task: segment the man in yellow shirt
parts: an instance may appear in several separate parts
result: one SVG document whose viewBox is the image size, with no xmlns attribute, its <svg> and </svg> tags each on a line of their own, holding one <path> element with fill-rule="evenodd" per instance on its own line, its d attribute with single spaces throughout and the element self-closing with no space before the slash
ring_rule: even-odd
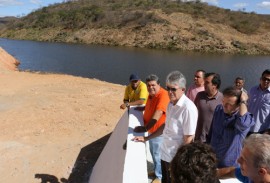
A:
<svg viewBox="0 0 270 183">
<path fill-rule="evenodd" d="M 130 84 L 126 86 L 123 103 L 120 107 L 122 109 L 124 109 L 130 106 L 140 105 L 145 104 L 147 99 L 148 95 L 147 87 L 145 83 L 141 81 L 141 79 L 135 74 L 131 74 L 130 77 L 129 82 L 130 80 Z"/>
</svg>

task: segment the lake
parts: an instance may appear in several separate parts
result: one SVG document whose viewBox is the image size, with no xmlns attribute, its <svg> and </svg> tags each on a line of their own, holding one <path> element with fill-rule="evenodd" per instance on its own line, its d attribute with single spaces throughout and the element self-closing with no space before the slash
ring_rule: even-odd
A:
<svg viewBox="0 0 270 183">
<path fill-rule="evenodd" d="M 235 77 L 240 76 L 246 78 L 246 90 L 254 85 L 258 84 L 261 74 L 265 69 L 270 68 L 270 56 L 244 56 L 240 55 L 236 56 L 228 55 L 215 55 L 191 53 L 184 53 L 177 51 L 157 50 L 133 48 L 115 47 L 79 44 L 57 43 L 41 42 L 4 39 L 0 38 L 0 46 L 16 58 L 21 62 L 19 69 L 24 70 L 37 71 L 53 73 L 60 73 L 90 78 L 94 78 L 105 81 L 124 85 L 128 83 L 128 78 L 131 73 L 137 73 L 143 81 L 150 74 L 157 74 L 161 80 L 162 86 L 164 86 L 166 76 L 170 71 L 177 70 L 181 71 L 186 77 L 188 87 L 193 81 L 194 72 L 198 69 L 203 69 L 207 72 L 215 72 L 220 74 L 222 82 L 221 88 L 232 85 Z"/>
</svg>

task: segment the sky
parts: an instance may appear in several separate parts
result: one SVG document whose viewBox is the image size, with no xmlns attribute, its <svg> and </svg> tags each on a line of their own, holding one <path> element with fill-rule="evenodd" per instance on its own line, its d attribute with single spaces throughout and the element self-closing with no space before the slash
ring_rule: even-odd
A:
<svg viewBox="0 0 270 183">
<path fill-rule="evenodd" d="M 50 5 L 56 3 L 61 3 L 65 1 L 66 0 L 0 0 L 0 17 L 11 16 L 21 17 L 26 15 L 42 7 Z M 222 8 L 234 10 L 240 10 L 248 12 L 255 12 L 259 14 L 270 14 L 270 0 L 201 0 L 202 2 L 206 2 L 212 5 L 214 5 Z M 191 0 L 184 0 L 187 1 L 193 1 Z"/>
</svg>

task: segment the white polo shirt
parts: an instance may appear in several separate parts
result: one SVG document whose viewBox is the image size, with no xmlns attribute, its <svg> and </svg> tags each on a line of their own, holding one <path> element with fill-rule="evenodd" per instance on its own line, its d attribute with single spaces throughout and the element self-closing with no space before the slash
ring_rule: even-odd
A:
<svg viewBox="0 0 270 183">
<path fill-rule="evenodd" d="M 195 135 L 196 128 L 197 124 L 198 115 L 198 111 L 194 103 L 188 98 L 187 98 L 185 94 L 183 94 L 176 104 L 176 105 L 171 104 L 170 102 L 167 108 L 167 113 L 164 131 L 163 132 L 163 141 L 161 147 L 161 158 L 162 160 L 167 162 L 171 162 L 171 161 L 175 155 L 179 147 L 179 146 L 183 144 L 183 140 L 184 135 Z"/>
</svg>

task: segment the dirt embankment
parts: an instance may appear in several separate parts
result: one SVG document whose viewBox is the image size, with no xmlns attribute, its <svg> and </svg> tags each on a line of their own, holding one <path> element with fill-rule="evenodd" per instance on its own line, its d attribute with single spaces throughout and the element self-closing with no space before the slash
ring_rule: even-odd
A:
<svg viewBox="0 0 270 183">
<path fill-rule="evenodd" d="M 96 80 L 65 75 L 51 74 L 39 74 L 15 71 L 17 62 L 14 58 L 2 49 L 0 51 L 0 81 L 1 85 L 0 94 L 0 127 L 1 131 L 0 138 L 0 151 L 1 155 L 0 160 L 1 164 L 0 171 L 0 182 L 11 183 L 29 183 L 46 181 L 53 182 L 84 182 L 88 179 L 90 170 L 98 156 L 109 134 L 114 128 L 123 113 L 119 108 L 123 97 L 124 86 L 104 82 Z"/>
<path fill-rule="evenodd" d="M 96 44 L 119 46 L 161 49 L 168 49 L 186 51 L 191 51 L 212 53 L 233 54 L 242 54 L 257 55 L 270 54 L 270 38 L 269 27 L 262 25 L 258 28 L 257 32 L 249 35 L 248 34 L 244 34 L 229 26 L 222 23 L 214 23 L 201 18 L 194 18 L 192 15 L 178 12 L 176 13 L 167 14 L 159 10 L 152 10 L 147 12 L 162 21 L 157 23 L 148 23 L 144 25 L 132 24 L 128 24 L 124 26 L 115 28 L 111 27 L 91 28 L 82 28 L 74 30 L 64 29 L 59 27 L 36 29 L 20 29 L 13 31 L 2 31 L 1 36 L 16 39 L 26 39 L 44 41 L 77 43 Z"/>
</svg>

